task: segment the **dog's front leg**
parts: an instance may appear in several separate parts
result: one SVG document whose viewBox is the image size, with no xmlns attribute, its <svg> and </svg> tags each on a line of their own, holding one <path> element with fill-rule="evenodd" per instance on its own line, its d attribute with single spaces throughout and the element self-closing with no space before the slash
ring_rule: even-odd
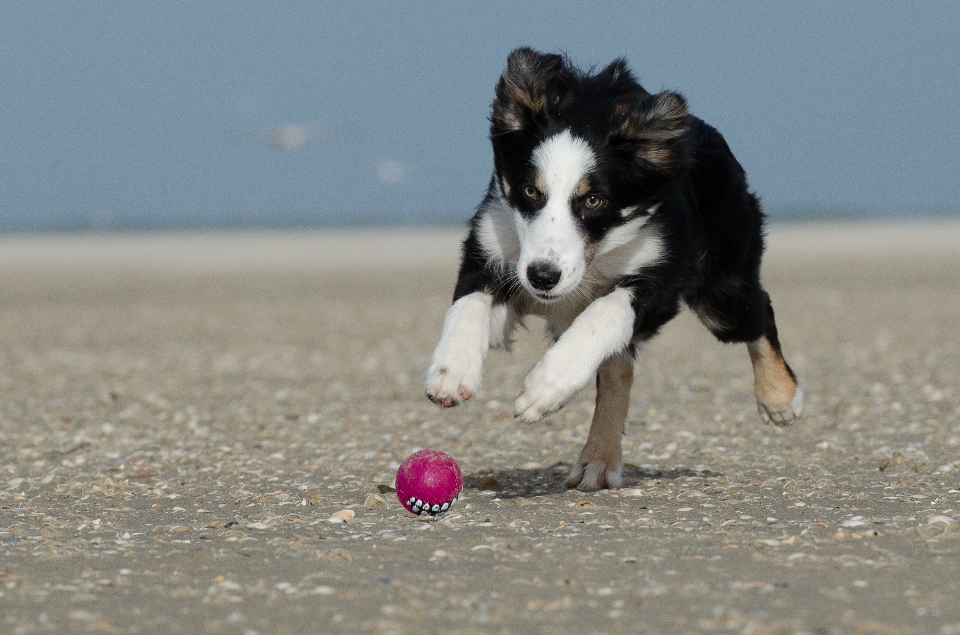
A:
<svg viewBox="0 0 960 635">
<path fill-rule="evenodd" d="M 589 304 L 525 377 L 522 391 L 515 404 L 515 416 L 526 422 L 534 422 L 559 408 L 594 377 L 604 360 L 627 349 L 632 337 L 635 318 L 631 290 L 619 288 Z"/>
<path fill-rule="evenodd" d="M 565 484 L 569 488 L 576 488 L 583 491 L 622 487 L 622 455 L 621 442 L 629 405 L 629 397 L 633 379 L 634 358 L 629 350 L 614 355 L 603 362 L 597 374 L 597 384 L 596 405 L 588 437 L 577 462 Z"/>
<path fill-rule="evenodd" d="M 455 406 L 471 398 L 479 388 L 481 379 L 483 362 L 491 342 L 491 322 L 495 320 L 499 324 L 505 321 L 499 314 L 508 312 L 505 305 L 494 307 L 492 294 L 476 291 L 457 300 L 447 311 L 440 340 L 433 354 L 425 379 L 426 394 L 431 400 L 445 408 Z M 502 340 L 503 335 L 497 332 L 495 339 Z"/>
</svg>

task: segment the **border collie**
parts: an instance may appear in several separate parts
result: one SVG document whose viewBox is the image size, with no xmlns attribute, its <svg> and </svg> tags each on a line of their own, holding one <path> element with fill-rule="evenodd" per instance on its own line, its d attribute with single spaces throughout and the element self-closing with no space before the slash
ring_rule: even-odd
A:
<svg viewBox="0 0 960 635">
<path fill-rule="evenodd" d="M 532 423 L 557 410 L 595 377 L 596 403 L 588 438 L 565 485 L 586 491 L 622 486 L 622 437 L 637 349 L 687 304 L 721 342 L 746 342 L 754 373 L 759 414 L 765 422 L 785 426 L 801 415 L 803 398 L 796 377 L 782 355 L 770 299 L 759 281 L 765 219 L 757 199 L 748 189 L 744 171 L 717 130 L 688 113 L 685 98 L 674 92 L 647 93 L 619 58 L 598 72 L 581 72 L 562 56 L 521 48 L 512 52 L 497 86 L 490 115 L 494 168 L 487 193 L 470 221 L 451 308 L 447 311 L 440 340 L 425 377 L 427 397 L 444 408 L 460 404 L 478 392 L 485 355 L 490 347 L 509 348 L 513 329 L 529 314 L 545 317 L 552 345 L 527 374 L 515 406 L 515 418 Z"/>
</svg>

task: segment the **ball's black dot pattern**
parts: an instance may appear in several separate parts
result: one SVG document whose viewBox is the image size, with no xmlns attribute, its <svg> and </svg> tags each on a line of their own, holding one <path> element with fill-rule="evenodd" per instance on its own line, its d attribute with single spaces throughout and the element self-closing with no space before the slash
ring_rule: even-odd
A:
<svg viewBox="0 0 960 635">
<path fill-rule="evenodd" d="M 449 510 L 458 499 L 458 497 L 442 503 L 433 503 L 425 502 L 413 496 L 407 498 L 407 503 L 415 514 L 422 515 L 429 515 L 434 516 Z"/>
</svg>

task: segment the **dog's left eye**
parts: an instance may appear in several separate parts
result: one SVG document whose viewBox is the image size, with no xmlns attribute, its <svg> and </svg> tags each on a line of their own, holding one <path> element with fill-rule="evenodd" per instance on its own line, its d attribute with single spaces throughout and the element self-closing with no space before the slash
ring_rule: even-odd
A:
<svg viewBox="0 0 960 635">
<path fill-rule="evenodd" d="M 595 195 L 588 195 L 584 200 L 584 205 L 587 209 L 591 210 L 595 210 L 602 206 L 604 202 L 603 198 L 599 196 Z"/>
</svg>

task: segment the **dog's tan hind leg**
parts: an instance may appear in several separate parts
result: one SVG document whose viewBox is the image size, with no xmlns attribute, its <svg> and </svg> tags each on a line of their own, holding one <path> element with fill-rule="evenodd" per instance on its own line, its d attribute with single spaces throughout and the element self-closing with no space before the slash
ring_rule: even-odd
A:
<svg viewBox="0 0 960 635">
<path fill-rule="evenodd" d="M 795 377 L 783 357 L 777 342 L 771 342 L 766 335 L 746 344 L 754 370 L 755 380 L 755 392 L 758 404 L 758 411 L 764 423 L 772 423 L 778 426 L 787 426 L 801 416 L 803 407 L 803 393 Z"/>
</svg>

